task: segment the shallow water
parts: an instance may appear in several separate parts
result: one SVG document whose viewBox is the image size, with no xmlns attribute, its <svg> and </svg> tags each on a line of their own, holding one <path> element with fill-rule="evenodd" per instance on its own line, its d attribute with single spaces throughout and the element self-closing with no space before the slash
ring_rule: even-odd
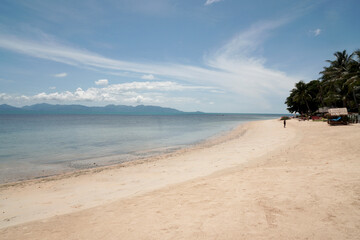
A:
<svg viewBox="0 0 360 240">
<path fill-rule="evenodd" d="M 240 114 L 200 114 L 196 115 L 139 116 L 109 115 L 0 115 L 0 179 L 1 183 L 49 175 L 72 170 L 119 163 L 171 151 L 197 143 L 210 137 L 215 136 L 229 130 L 242 123 L 249 121 L 276 118 L 280 115 Z"/>
</svg>

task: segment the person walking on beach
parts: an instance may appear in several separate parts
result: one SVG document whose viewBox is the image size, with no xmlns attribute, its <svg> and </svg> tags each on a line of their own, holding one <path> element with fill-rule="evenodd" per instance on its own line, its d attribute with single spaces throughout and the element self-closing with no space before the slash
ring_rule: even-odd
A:
<svg viewBox="0 0 360 240">
<path fill-rule="evenodd" d="M 284 128 L 286 128 L 286 120 L 285 118 L 283 122 L 284 124 Z"/>
</svg>

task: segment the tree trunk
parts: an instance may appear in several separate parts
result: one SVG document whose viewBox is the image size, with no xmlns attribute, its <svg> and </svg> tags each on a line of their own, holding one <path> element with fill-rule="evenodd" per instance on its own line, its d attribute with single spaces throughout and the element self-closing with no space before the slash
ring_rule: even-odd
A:
<svg viewBox="0 0 360 240">
<path fill-rule="evenodd" d="M 346 97 L 347 96 L 343 96 L 342 99 L 344 109 L 345 108 L 347 108 Z"/>
<path fill-rule="evenodd" d="M 310 108 L 306 99 L 305 100 L 305 101 L 308 111 L 307 113 L 309 114 L 310 112 Z"/>
</svg>

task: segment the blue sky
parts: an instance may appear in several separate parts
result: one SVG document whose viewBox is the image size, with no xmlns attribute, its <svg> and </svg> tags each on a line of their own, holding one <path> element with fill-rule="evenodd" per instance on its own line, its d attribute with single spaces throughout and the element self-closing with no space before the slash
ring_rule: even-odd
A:
<svg viewBox="0 0 360 240">
<path fill-rule="evenodd" d="M 186 111 L 264 113 L 286 113 L 284 102 L 295 82 L 317 79 L 328 58 L 333 60 L 333 52 L 345 50 L 352 52 L 360 47 L 360 13 L 360 0 L 333 1 L 329 0 L 309 1 L 281 0 L 267 1 L 253 0 L 249 1 L 235 0 L 118 0 L 56 1 L 34 0 L 30 1 L 2 0 L 0 4 L 0 103 L 20 106 L 43 102 L 58 104 L 81 104 L 91 106 L 101 106 L 109 104 L 152 105 L 175 108 Z"/>
</svg>

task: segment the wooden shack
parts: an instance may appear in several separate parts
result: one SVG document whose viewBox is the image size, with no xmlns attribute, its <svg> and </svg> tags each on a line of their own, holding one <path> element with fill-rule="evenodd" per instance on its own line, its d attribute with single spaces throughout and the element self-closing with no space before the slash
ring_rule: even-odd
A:
<svg viewBox="0 0 360 240">
<path fill-rule="evenodd" d="M 327 113 L 328 119 L 328 124 L 333 125 L 346 124 L 344 125 L 348 124 L 348 113 L 347 108 L 332 108 L 328 109 L 328 115 Z"/>
</svg>

